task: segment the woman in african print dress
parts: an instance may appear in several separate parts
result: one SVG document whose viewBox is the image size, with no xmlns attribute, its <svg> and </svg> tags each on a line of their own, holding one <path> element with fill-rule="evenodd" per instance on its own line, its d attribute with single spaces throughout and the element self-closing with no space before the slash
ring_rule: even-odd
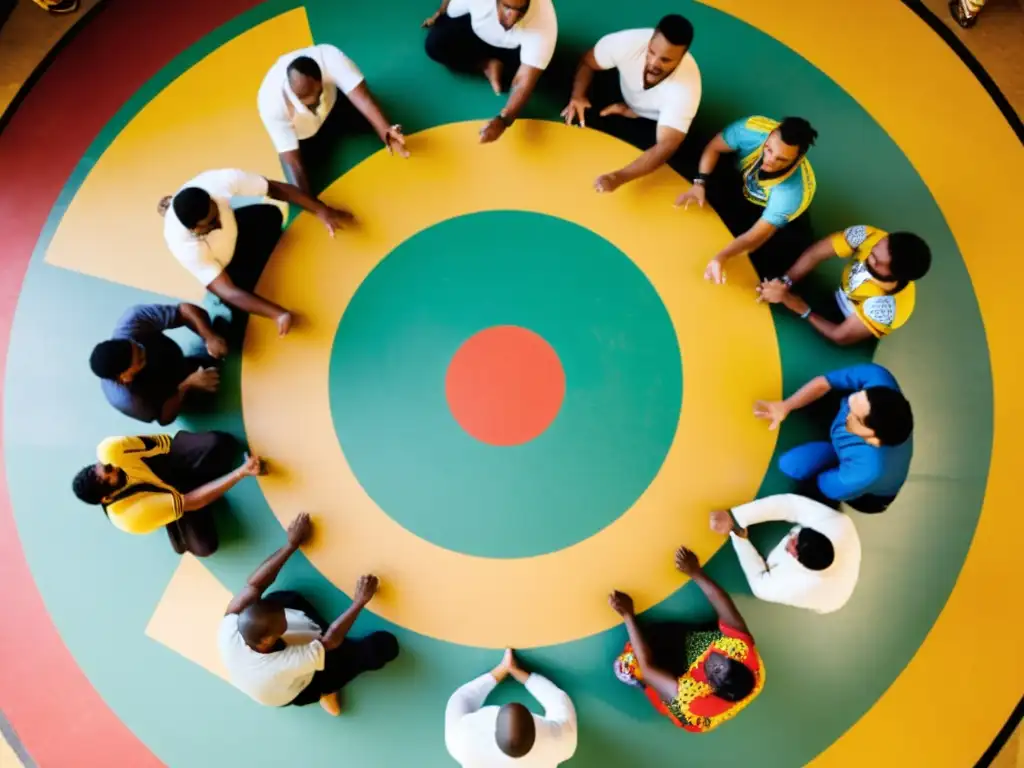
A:
<svg viewBox="0 0 1024 768">
<path fill-rule="evenodd" d="M 624 683 L 642 688 L 654 707 L 678 727 L 697 733 L 710 731 L 733 717 L 760 693 L 764 682 L 764 667 L 743 619 L 728 594 L 705 574 L 696 556 L 683 546 L 675 555 L 676 567 L 698 584 L 717 613 L 718 625 L 710 627 L 696 627 L 675 623 L 662 623 L 649 626 L 642 633 L 636 621 L 632 598 L 616 590 L 609 598 L 610 606 L 623 618 L 630 641 L 614 664 L 615 675 Z"/>
</svg>

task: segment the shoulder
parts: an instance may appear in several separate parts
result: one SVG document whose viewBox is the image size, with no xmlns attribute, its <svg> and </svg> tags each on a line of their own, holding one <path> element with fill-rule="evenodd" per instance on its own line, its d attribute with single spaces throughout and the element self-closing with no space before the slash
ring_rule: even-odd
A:
<svg viewBox="0 0 1024 768">
<path fill-rule="evenodd" d="M 746 117 L 742 122 L 745 128 L 749 130 L 763 134 L 767 134 L 774 130 L 780 123 L 778 121 L 768 117 L 757 115 Z"/>
<path fill-rule="evenodd" d="M 861 308 L 865 317 L 877 324 L 886 327 L 891 327 L 895 321 L 896 315 L 896 297 L 892 295 L 868 297 L 862 304 Z"/>
<path fill-rule="evenodd" d="M 699 67 L 691 52 L 687 52 L 674 73 L 672 80 L 687 85 L 691 85 L 696 82 L 699 86 L 701 76 Z"/>
</svg>

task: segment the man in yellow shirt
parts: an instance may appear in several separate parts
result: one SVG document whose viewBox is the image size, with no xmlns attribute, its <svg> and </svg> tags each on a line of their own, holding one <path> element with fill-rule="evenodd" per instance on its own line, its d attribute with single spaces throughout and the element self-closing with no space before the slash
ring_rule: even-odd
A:
<svg viewBox="0 0 1024 768">
<path fill-rule="evenodd" d="M 814 244 L 803 253 L 791 269 L 780 278 L 764 280 L 758 288 L 759 300 L 782 304 L 808 322 L 822 335 L 839 345 L 847 345 L 871 338 L 882 338 L 905 323 L 913 310 L 915 302 L 915 281 L 927 275 L 931 262 L 930 249 L 922 238 L 907 232 L 890 233 L 874 227 L 860 225 L 849 227 Z M 805 300 L 791 291 L 792 287 L 821 263 L 834 256 L 849 259 L 835 294 L 836 312 L 832 313 L 834 320 L 815 312 Z"/>
<path fill-rule="evenodd" d="M 251 456 L 239 467 L 231 469 L 236 462 L 238 444 L 232 436 L 221 432 L 197 433 L 179 432 L 174 436 L 160 435 L 107 438 L 97 448 L 97 463 L 83 468 L 74 478 L 73 491 L 80 500 L 90 505 L 101 505 L 114 526 L 128 533 L 145 534 L 162 527 L 166 528 L 173 548 L 179 555 L 187 551 L 198 557 L 210 556 L 218 547 L 217 531 L 209 507 L 242 479 L 264 473 L 260 457 Z"/>
</svg>

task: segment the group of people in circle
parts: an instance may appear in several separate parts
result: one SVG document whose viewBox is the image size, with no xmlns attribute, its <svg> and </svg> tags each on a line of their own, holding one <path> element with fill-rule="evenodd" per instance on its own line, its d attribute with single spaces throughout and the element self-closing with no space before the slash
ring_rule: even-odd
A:
<svg viewBox="0 0 1024 768">
<path fill-rule="evenodd" d="M 814 242 L 806 214 L 818 186 L 808 154 L 818 135 L 806 118 L 749 116 L 727 125 L 698 152 L 687 153 L 685 142 L 701 100 L 701 74 L 690 48 L 695 32 L 688 20 L 673 13 L 653 27 L 615 32 L 603 37 L 579 59 L 563 117 L 565 123 L 611 133 L 643 150 L 632 163 L 597 176 L 594 191 L 607 194 L 667 164 L 694 182 L 676 201 L 684 210 L 711 204 L 734 238 L 703 267 L 711 284 L 726 283 L 728 259 L 748 254 L 762 278 L 751 300 L 783 305 L 837 345 L 882 338 L 905 324 L 914 307 L 916 281 L 926 275 L 932 258 L 927 244 L 913 233 L 856 225 Z M 282 55 L 268 72 L 257 95 L 257 107 L 289 181 L 277 181 L 236 169 L 207 170 L 158 203 L 170 253 L 207 288 L 208 304 L 142 305 L 130 308 L 91 353 L 90 365 L 108 402 L 131 419 L 168 426 L 186 409 L 203 409 L 220 387 L 220 363 L 238 344 L 248 315 L 268 318 L 285 337 L 297 316 L 254 291 L 259 277 L 282 233 L 283 216 L 273 200 L 295 205 L 321 220 L 331 236 L 354 221 L 352 213 L 326 204 L 312 193 L 308 176 L 343 130 L 370 125 L 390 153 L 409 159 L 406 135 L 382 111 L 358 66 L 334 45 L 321 44 Z M 842 609 L 855 590 L 862 555 L 856 528 L 839 503 L 868 514 L 886 511 L 907 478 L 912 452 L 913 413 L 892 373 L 877 364 L 859 364 L 814 378 L 783 401 L 755 403 L 754 414 L 774 429 L 796 411 L 824 416 L 821 439 L 792 449 L 779 458 L 779 467 L 796 485 L 795 491 L 709 512 L 710 527 L 730 540 L 756 598 L 824 613 Z M 234 685 L 260 704 L 272 706 L 319 704 L 333 715 L 342 712 L 338 693 L 356 674 L 381 668 L 399 654 L 397 638 L 385 631 L 354 639 L 349 631 L 379 586 L 373 574 L 359 578 L 350 608 L 330 622 L 296 591 L 268 592 L 286 561 L 310 538 L 310 515 L 300 513 L 287 529 L 287 543 L 262 563 L 227 607 L 216 642 Z M 675 553 L 676 568 L 697 584 L 718 614 L 714 626 L 639 622 L 630 595 L 616 591 L 607 600 L 624 624 L 629 640 L 612 665 L 618 680 L 642 690 L 656 710 L 681 729 L 700 733 L 716 728 L 746 707 L 765 685 L 765 667 L 750 630 L 728 593 L 707 576 L 695 554 L 683 545 Z M 84 503 L 101 506 L 113 526 L 138 535 L 165 528 L 175 551 L 206 558 L 219 545 L 211 505 L 242 480 L 268 471 L 258 455 L 239 460 L 239 444 L 224 432 L 108 437 L 98 447 L 97 459 L 74 477 L 73 492 Z M 511 649 L 496 667 L 453 693 L 445 713 L 445 742 L 450 755 L 463 766 L 556 765 L 572 757 L 577 745 L 576 713 L 569 696 L 541 674 L 526 672 Z M 481 143 L 495 142 L 514 125 L 554 55 L 559 28 L 553 0 L 446 0 L 425 22 L 427 56 L 453 70 L 483 76 L 497 94 L 510 90 L 506 105 L 480 128 Z M 818 265 L 834 257 L 848 261 L 835 292 L 809 301 L 797 290 Z M 523 684 L 545 709 L 534 715 L 524 705 L 484 706 L 493 687 L 509 676 Z M 748 540 L 749 527 L 772 521 L 790 521 L 792 531 L 765 557 Z M 188 355 L 167 331 L 189 328 L 199 343 Z M 265 200 L 235 209 L 231 200 L 239 197 Z"/>
</svg>

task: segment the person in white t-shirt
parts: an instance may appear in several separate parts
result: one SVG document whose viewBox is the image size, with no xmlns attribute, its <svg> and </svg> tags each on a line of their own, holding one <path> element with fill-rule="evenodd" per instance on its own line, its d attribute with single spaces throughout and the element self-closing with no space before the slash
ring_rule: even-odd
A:
<svg viewBox="0 0 1024 768">
<path fill-rule="evenodd" d="M 369 89 L 363 75 L 351 59 L 333 45 L 321 44 L 290 52 L 280 57 L 266 75 L 258 93 L 258 107 L 261 118 L 279 155 L 288 180 L 309 195 L 311 191 L 305 164 L 319 162 L 325 153 L 326 143 L 338 133 L 341 123 L 354 116 L 338 104 L 342 97 L 355 108 L 376 132 L 389 152 L 409 157 L 400 125 L 391 123 L 381 110 Z"/>
<path fill-rule="evenodd" d="M 448 752 L 463 768 L 488 768 L 501 765 L 514 765 L 526 768 L 552 768 L 570 759 L 576 751 L 578 735 L 576 711 L 569 696 L 540 674 L 525 672 L 519 665 L 512 649 L 507 649 L 501 663 L 491 671 L 463 685 L 449 699 L 445 714 L 445 741 Z M 533 715 L 524 705 L 517 703 L 483 707 L 484 702 L 497 685 L 510 675 L 524 686 L 544 708 L 544 716 Z"/>
<path fill-rule="evenodd" d="M 275 204 L 260 203 L 233 209 L 232 198 L 271 198 L 295 205 L 311 213 L 321 220 L 333 238 L 336 230 L 353 222 L 352 213 L 327 205 L 291 184 L 269 180 L 259 175 L 235 169 L 205 171 L 189 181 L 175 194 L 161 199 L 157 209 L 164 218 L 164 236 L 169 249 L 182 265 L 211 292 L 227 304 L 242 311 L 274 320 L 282 337 L 291 329 L 293 313 L 251 292 L 282 233 L 283 214 Z"/>
<path fill-rule="evenodd" d="M 359 577 L 351 606 L 329 626 L 308 601 L 296 592 L 278 592 L 263 596 L 292 554 L 308 540 L 312 527 L 308 514 L 301 514 L 289 524 L 287 544 L 272 555 L 249 577 L 247 585 L 228 605 L 218 633 L 218 649 L 232 684 L 255 701 L 266 706 L 307 705 L 318 701 L 327 712 L 335 716 L 341 713 L 338 691 L 359 674 L 379 669 L 397 657 L 399 651 L 397 639 L 388 632 L 376 632 L 355 641 L 347 636 L 357 617 L 376 592 L 378 584 L 376 577 L 370 575 Z"/>
<path fill-rule="evenodd" d="M 845 605 L 854 592 L 859 575 L 861 545 L 855 525 L 848 516 L 814 500 L 793 494 L 779 494 L 760 499 L 728 510 L 711 512 L 711 526 L 714 531 L 730 537 L 753 594 L 762 600 L 825 613 L 837 611 Z M 748 526 L 771 521 L 784 521 L 797 524 L 764 560 L 748 539 Z"/>
<path fill-rule="evenodd" d="M 550 63 L 555 50 L 558 32 L 557 19 L 552 0 L 442 0 L 439 10 L 422 24 L 430 29 L 425 42 L 428 57 L 456 71 L 484 74 L 497 95 L 504 90 L 506 69 L 517 68 L 511 84 L 511 94 L 504 108 L 481 129 L 480 140 L 483 144 L 495 141 L 513 124 L 528 101 L 542 73 Z"/>
<path fill-rule="evenodd" d="M 623 168 L 600 176 L 593 185 L 598 192 L 611 192 L 624 184 L 652 173 L 670 160 L 682 144 L 698 110 L 702 94 L 701 77 L 696 61 L 689 51 L 694 31 L 691 23 L 679 14 L 664 16 L 655 29 L 632 29 L 605 35 L 583 57 L 577 70 L 569 104 L 561 113 L 567 125 L 587 125 L 586 111 L 593 106 L 587 95 L 595 75 L 600 70 L 618 69 L 618 94 L 606 76 L 602 78 L 609 92 L 600 100 L 609 102 L 600 109 L 599 120 L 591 120 L 590 126 L 606 131 L 646 150 L 639 158 Z"/>
</svg>

